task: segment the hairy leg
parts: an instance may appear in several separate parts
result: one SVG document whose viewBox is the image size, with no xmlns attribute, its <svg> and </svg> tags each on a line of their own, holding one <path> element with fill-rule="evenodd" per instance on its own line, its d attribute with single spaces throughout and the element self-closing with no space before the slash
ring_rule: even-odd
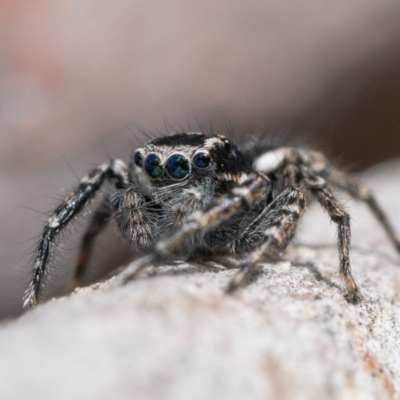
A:
<svg viewBox="0 0 400 400">
<path fill-rule="evenodd" d="M 246 229 L 241 237 L 236 242 L 235 246 L 239 249 L 242 247 L 247 250 L 250 242 L 254 248 L 254 243 L 260 243 L 249 255 L 245 264 L 236 274 L 228 285 L 227 292 L 231 293 L 245 283 L 248 277 L 253 271 L 255 266 L 261 262 L 266 256 L 271 255 L 273 251 L 283 245 L 285 245 L 291 240 L 295 233 L 298 223 L 306 208 L 306 199 L 303 193 L 296 189 L 290 187 L 280 194 L 252 224 Z"/>
<path fill-rule="evenodd" d="M 366 202 L 385 229 L 398 251 L 400 251 L 400 243 L 391 224 L 383 211 L 369 191 L 363 186 L 345 174 L 333 169 L 323 155 L 318 152 L 293 148 L 280 148 L 260 156 L 255 162 L 256 169 L 262 172 L 275 173 L 281 178 L 277 185 L 283 187 L 290 185 L 303 189 L 312 194 L 329 214 L 332 220 L 338 225 L 338 244 L 340 268 L 340 272 L 346 283 L 348 293 L 347 297 L 350 302 L 356 303 L 360 297 L 358 289 L 351 272 L 349 257 L 351 233 L 350 224 L 350 217 L 339 200 L 334 195 L 327 185 L 327 180 L 335 186 L 346 191 L 355 198 Z"/>
<path fill-rule="evenodd" d="M 134 185 L 130 185 L 127 189 L 116 191 L 111 197 L 111 202 L 115 212 L 113 215 L 119 231 L 124 239 L 131 245 L 139 249 L 148 249 L 151 244 L 154 240 L 155 225 L 157 221 L 154 217 L 159 210 L 154 209 L 154 204 L 151 204 Z"/>
<path fill-rule="evenodd" d="M 349 214 L 345 211 L 344 207 L 328 187 L 325 179 L 320 176 L 315 175 L 307 169 L 303 168 L 302 173 L 304 177 L 307 188 L 316 198 L 320 204 L 328 213 L 332 221 L 337 224 L 338 234 L 339 268 L 340 273 L 343 277 L 347 287 L 347 300 L 352 303 L 356 303 L 360 300 L 360 295 L 356 284 L 351 272 L 350 257 L 349 258 L 351 236 L 350 219 Z"/>
<path fill-rule="evenodd" d="M 35 263 L 33 269 L 33 278 L 25 294 L 23 307 L 31 307 L 36 305 L 40 294 L 41 284 L 47 272 L 48 265 L 56 235 L 71 221 L 94 196 L 106 178 L 110 179 L 117 189 L 121 189 L 129 184 L 127 168 L 123 162 L 119 160 L 111 160 L 104 163 L 83 178 L 77 188 L 61 205 L 57 207 L 53 213 L 48 219 L 39 241 Z"/>
</svg>

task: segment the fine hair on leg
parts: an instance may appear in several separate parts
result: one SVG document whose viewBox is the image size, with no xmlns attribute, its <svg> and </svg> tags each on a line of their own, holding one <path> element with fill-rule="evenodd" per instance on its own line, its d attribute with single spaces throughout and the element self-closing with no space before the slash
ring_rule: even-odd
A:
<svg viewBox="0 0 400 400">
<path fill-rule="evenodd" d="M 263 241 L 247 256 L 247 261 L 241 269 L 234 276 L 226 289 L 227 293 L 231 293 L 237 289 L 246 282 L 248 277 L 253 271 L 255 266 L 261 262 L 265 257 L 271 255 L 273 251 L 283 245 L 287 245 L 294 235 L 299 221 L 304 213 L 306 208 L 306 199 L 304 194 L 295 188 L 288 188 L 277 197 L 268 207 L 262 219 L 256 223 L 264 227 L 263 236 Z M 250 225 L 248 231 L 254 229 L 259 230 L 254 226 Z"/>
<path fill-rule="evenodd" d="M 63 230 L 66 226 L 84 207 L 94 196 L 103 183 L 106 178 L 111 180 L 112 184 L 117 188 L 125 187 L 129 184 L 127 169 L 125 165 L 122 161 L 113 159 L 102 164 L 87 175 L 83 177 L 79 185 L 52 214 L 48 219 L 43 231 L 38 245 L 36 258 L 32 273 L 33 273 L 33 278 L 26 292 L 23 307 L 31 307 L 37 304 L 40 293 L 41 285 L 44 277 L 45 277 L 50 259 L 55 238 L 59 232 Z"/>
<path fill-rule="evenodd" d="M 345 211 L 344 207 L 327 186 L 327 181 L 320 176 L 315 175 L 310 171 L 303 168 L 303 174 L 307 188 L 315 197 L 320 204 L 328 213 L 332 221 L 337 225 L 338 235 L 339 267 L 339 272 L 344 279 L 347 287 L 347 293 L 346 298 L 351 303 L 356 303 L 360 300 L 360 296 L 358 288 L 352 275 L 349 255 L 351 238 L 350 215 Z"/>
</svg>

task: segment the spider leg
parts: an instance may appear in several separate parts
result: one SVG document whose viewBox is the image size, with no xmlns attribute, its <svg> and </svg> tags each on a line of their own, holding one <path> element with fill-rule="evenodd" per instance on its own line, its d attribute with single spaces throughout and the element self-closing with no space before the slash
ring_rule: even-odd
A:
<svg viewBox="0 0 400 400">
<path fill-rule="evenodd" d="M 359 292 L 356 284 L 351 272 L 350 258 L 349 257 L 351 236 L 350 219 L 350 215 L 345 211 L 344 207 L 328 187 L 325 179 L 309 170 L 306 168 L 301 168 L 306 187 L 315 197 L 320 204 L 328 213 L 332 221 L 337 224 L 338 234 L 338 239 L 339 261 L 340 262 L 339 271 L 345 281 L 347 288 L 347 293 L 346 297 L 349 302 L 356 303 L 360 300 Z"/>
<path fill-rule="evenodd" d="M 110 179 L 117 189 L 127 186 L 129 182 L 127 169 L 124 163 L 119 160 L 111 160 L 102 164 L 83 178 L 77 188 L 61 205 L 57 207 L 53 213 L 48 219 L 39 241 L 36 258 L 33 270 L 33 278 L 25 294 L 23 307 L 33 307 L 38 302 L 42 282 L 47 272 L 47 268 L 51 254 L 55 237 L 71 220 L 74 216 L 78 214 L 87 203 L 91 200 L 106 178 Z"/>
<path fill-rule="evenodd" d="M 198 233 L 207 231 L 234 216 L 241 210 L 266 194 L 269 188 L 270 182 L 268 178 L 262 174 L 253 174 L 248 179 L 238 186 L 234 188 L 226 195 L 220 197 L 213 203 L 201 211 L 194 212 L 181 226 L 178 230 L 167 239 L 160 241 L 154 245 L 149 254 L 138 259 L 131 264 L 120 276 L 118 281 L 123 284 L 136 277 L 145 267 L 154 262 L 167 257 L 184 242 L 193 237 Z"/>
<path fill-rule="evenodd" d="M 113 208 L 109 196 L 107 195 L 99 207 L 94 213 L 87 229 L 82 239 L 77 261 L 74 277 L 70 285 L 69 290 L 72 291 L 76 288 L 82 286 L 82 280 L 87 268 L 93 245 L 96 238 L 107 225 L 109 222 L 112 215 Z"/>
<path fill-rule="evenodd" d="M 328 179 L 333 185 L 346 192 L 355 199 L 366 203 L 376 218 L 383 227 L 398 252 L 400 253 L 400 240 L 395 231 L 386 214 L 368 188 L 354 178 L 341 171 L 335 170 L 335 169 L 330 172 Z"/>
<path fill-rule="evenodd" d="M 357 303 L 361 297 L 352 274 L 349 257 L 351 233 L 350 224 L 350 217 L 339 200 L 334 195 L 328 186 L 327 179 L 333 184 L 347 191 L 356 198 L 366 201 L 385 228 L 395 245 L 399 250 L 399 242 L 386 216 L 373 198 L 363 186 L 354 184 L 345 176 L 333 173 L 326 159 L 321 153 L 307 150 L 292 148 L 280 148 L 264 154 L 255 160 L 254 166 L 256 170 L 266 173 L 272 173 L 278 171 L 283 178 L 283 186 L 290 185 L 297 187 L 303 187 L 315 197 L 323 208 L 328 212 L 332 221 L 336 223 L 338 231 L 338 245 L 340 266 L 339 270 L 345 281 L 347 288 L 347 298 L 349 302 Z"/>
<path fill-rule="evenodd" d="M 294 235 L 299 221 L 305 210 L 306 206 L 306 198 L 304 194 L 296 189 L 289 187 L 276 198 L 265 210 L 261 215 L 259 220 L 256 220 L 243 234 L 242 240 L 248 235 L 256 234 L 259 242 L 259 234 L 263 236 L 261 244 L 254 250 L 249 255 L 245 264 L 234 276 L 227 287 L 227 293 L 231 293 L 244 284 L 256 265 L 260 263 L 266 256 L 270 255 L 277 248 L 288 243 Z M 260 231 L 260 226 L 264 227 L 263 232 Z M 237 244 L 240 245 L 240 238 Z"/>
</svg>

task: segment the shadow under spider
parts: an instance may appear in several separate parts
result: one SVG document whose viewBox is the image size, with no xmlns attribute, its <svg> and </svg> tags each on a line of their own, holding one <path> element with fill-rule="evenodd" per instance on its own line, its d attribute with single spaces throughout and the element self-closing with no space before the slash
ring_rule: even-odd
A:
<svg viewBox="0 0 400 400">
<path fill-rule="evenodd" d="M 151 271 L 147 271 L 147 277 L 170 276 L 176 276 L 194 274 L 202 273 L 210 271 L 217 272 L 223 271 L 228 268 L 222 266 L 218 266 L 217 263 L 211 263 L 215 265 L 212 265 L 208 262 L 189 262 L 181 261 L 183 262 L 176 261 L 178 262 L 171 262 L 170 265 L 153 265 Z M 156 270 L 159 268 L 165 268 L 166 270 L 162 271 Z"/>
<path fill-rule="evenodd" d="M 292 267 L 303 268 L 307 268 L 318 282 L 323 282 L 327 284 L 330 287 L 342 290 L 342 288 L 337 284 L 332 281 L 328 278 L 324 277 L 313 262 L 304 262 L 290 261 Z"/>
<path fill-rule="evenodd" d="M 209 271 L 217 273 L 220 272 L 233 269 L 239 269 L 244 264 L 244 260 L 235 260 L 227 259 L 223 260 L 219 257 L 215 260 L 210 259 L 198 261 L 182 261 L 176 260 L 175 265 L 170 265 L 166 266 L 162 265 L 152 265 L 153 270 L 148 272 L 142 279 L 164 276 L 175 276 L 204 273 Z M 262 265 L 258 265 L 253 270 L 249 276 L 240 288 L 246 287 L 256 283 L 259 278 L 268 274 L 268 271 L 264 271 Z M 155 269 L 164 267 L 168 270 L 159 272 Z M 187 264 L 184 266 L 180 266 L 180 264 Z"/>
<path fill-rule="evenodd" d="M 182 276 L 192 274 L 197 274 L 207 272 L 213 272 L 217 273 L 223 271 L 233 269 L 238 269 L 246 263 L 245 258 L 236 258 L 228 256 L 219 256 L 215 257 L 206 257 L 205 259 L 197 260 L 190 259 L 185 261 L 179 260 L 170 260 L 168 264 L 157 264 L 153 265 L 139 277 L 136 279 L 145 279 L 166 276 Z M 291 267 L 298 268 L 307 268 L 318 282 L 323 282 L 328 286 L 342 291 L 342 288 L 328 278 L 324 277 L 313 262 L 303 262 L 286 260 L 275 257 L 270 257 L 263 261 L 275 264 L 284 261 L 290 261 Z M 241 287 L 246 287 L 256 283 L 261 276 L 268 275 L 269 271 L 260 264 L 254 268 L 252 272 Z M 109 277 L 117 275 L 124 270 L 118 270 L 117 274 L 115 272 Z M 160 271 L 159 268 L 165 268 L 166 270 Z"/>
<path fill-rule="evenodd" d="M 390 254 L 389 254 L 384 250 L 379 250 L 374 249 L 372 250 L 360 247 L 356 245 L 352 245 L 352 251 L 354 255 L 355 251 L 361 255 L 373 255 L 381 257 L 385 259 L 393 264 L 397 265 L 398 261 Z M 294 248 L 301 247 L 306 247 L 310 248 L 314 250 L 320 250 L 331 249 L 336 251 L 336 246 L 327 244 L 305 244 L 307 245 L 299 244 L 294 244 L 293 246 Z"/>
</svg>

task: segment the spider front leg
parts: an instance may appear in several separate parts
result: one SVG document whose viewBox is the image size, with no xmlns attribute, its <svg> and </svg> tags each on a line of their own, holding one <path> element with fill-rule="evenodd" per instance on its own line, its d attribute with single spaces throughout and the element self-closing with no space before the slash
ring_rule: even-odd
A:
<svg viewBox="0 0 400 400">
<path fill-rule="evenodd" d="M 269 179 L 262 174 L 254 174 L 240 185 L 234 188 L 226 195 L 222 196 L 209 206 L 203 210 L 194 212 L 170 238 L 162 240 L 155 244 L 148 255 L 142 257 L 133 262 L 119 277 L 117 282 L 123 284 L 132 279 L 136 278 L 141 271 L 150 264 L 167 257 L 184 242 L 193 237 L 198 233 L 203 233 L 234 216 L 243 209 L 262 197 L 267 193 L 270 183 Z"/>
<path fill-rule="evenodd" d="M 266 256 L 271 255 L 274 250 L 282 246 L 287 245 L 294 235 L 301 217 L 304 214 L 306 206 L 306 199 L 304 194 L 298 190 L 293 188 L 288 188 L 277 197 L 263 212 L 259 218 L 245 230 L 241 238 L 237 240 L 236 247 L 248 247 L 247 240 L 261 241 L 260 245 L 250 253 L 245 264 L 236 274 L 230 282 L 227 288 L 227 293 L 231 293 L 244 284 L 256 265 L 260 263 Z"/>
<path fill-rule="evenodd" d="M 153 239 L 153 231 L 151 228 L 151 221 L 144 196 L 139 192 L 135 186 L 131 184 L 124 189 L 115 191 L 107 195 L 99 207 L 94 213 L 82 240 L 80 250 L 78 256 L 76 269 L 74 278 L 70 286 L 70 291 L 72 291 L 77 287 L 82 286 L 82 279 L 86 271 L 94 242 L 96 238 L 107 225 L 112 217 L 114 217 L 118 228 L 123 238 L 132 245 L 140 249 L 148 248 Z"/>
<path fill-rule="evenodd" d="M 31 307 L 37 304 L 39 297 L 43 279 L 46 275 L 49 262 L 55 238 L 58 233 L 65 228 L 72 218 L 78 214 L 87 203 L 91 200 L 106 178 L 110 179 L 116 188 L 120 189 L 124 187 L 128 186 L 129 182 L 127 169 L 125 165 L 121 160 L 111 160 L 104 163 L 83 178 L 77 188 L 53 213 L 48 219 L 43 231 L 38 245 L 36 259 L 33 270 L 33 278 L 25 294 L 23 307 Z"/>
</svg>

